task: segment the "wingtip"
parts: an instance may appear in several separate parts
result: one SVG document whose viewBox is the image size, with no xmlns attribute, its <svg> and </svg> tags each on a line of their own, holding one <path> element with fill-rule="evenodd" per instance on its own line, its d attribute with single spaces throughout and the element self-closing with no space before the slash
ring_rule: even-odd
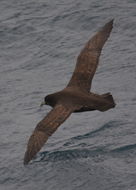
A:
<svg viewBox="0 0 136 190">
<path fill-rule="evenodd" d="M 29 150 L 31 149 L 28 148 L 25 153 L 23 163 L 24 165 L 28 165 L 31 160 L 33 159 L 35 154 L 33 153 L 34 154 L 30 153 L 33 152 Z"/>
<path fill-rule="evenodd" d="M 24 159 L 23 164 L 25 165 L 29 165 L 27 164 L 29 163 L 31 159 L 29 158 L 28 157 L 27 150 L 24 157 Z"/>
<path fill-rule="evenodd" d="M 108 21 L 101 29 L 102 32 L 106 32 L 108 35 L 108 37 L 113 27 L 113 25 L 114 19 L 112 19 Z"/>
<path fill-rule="evenodd" d="M 113 26 L 114 20 L 114 18 L 110 20 L 109 23 L 111 23 Z"/>
<path fill-rule="evenodd" d="M 110 20 L 106 25 L 111 25 L 113 28 L 114 18 Z"/>
<path fill-rule="evenodd" d="M 25 153 L 24 160 L 24 165 L 26 165 L 32 160 L 42 147 L 47 140 L 47 136 L 44 132 L 40 131 L 36 131 L 36 129 L 30 137 L 28 142 L 27 149 Z"/>
<path fill-rule="evenodd" d="M 104 25 L 108 25 L 109 27 L 109 25 L 113 26 L 114 20 L 114 18 L 110 20 Z"/>
<path fill-rule="evenodd" d="M 114 18 L 112 18 L 109 22 L 113 23 L 114 22 Z"/>
</svg>

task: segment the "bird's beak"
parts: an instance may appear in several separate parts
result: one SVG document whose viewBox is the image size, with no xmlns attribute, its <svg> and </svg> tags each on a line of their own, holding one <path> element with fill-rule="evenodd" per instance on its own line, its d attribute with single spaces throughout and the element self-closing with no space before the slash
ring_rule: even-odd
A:
<svg viewBox="0 0 136 190">
<path fill-rule="evenodd" d="M 42 101 L 40 105 L 40 107 L 41 107 L 46 104 L 45 101 Z"/>
</svg>

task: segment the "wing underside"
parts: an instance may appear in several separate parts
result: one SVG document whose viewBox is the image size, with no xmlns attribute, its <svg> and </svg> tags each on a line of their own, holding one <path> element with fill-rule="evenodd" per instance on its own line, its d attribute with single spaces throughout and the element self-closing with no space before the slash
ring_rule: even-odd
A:
<svg viewBox="0 0 136 190">
<path fill-rule="evenodd" d="M 75 69 L 71 79 L 67 87 L 70 87 L 79 88 L 80 90 L 89 92 L 91 87 L 91 82 L 97 68 L 99 60 L 99 57 L 101 53 L 102 48 L 104 45 L 109 36 L 112 29 L 113 24 L 113 20 L 111 20 L 111 21 L 104 25 L 104 27 L 91 38 L 86 44 L 84 48 L 79 55 L 77 59 L 77 61 Z"/>
<path fill-rule="evenodd" d="M 68 108 L 68 107 L 62 105 L 58 105 L 52 109 L 37 125 L 32 135 L 30 136 L 27 147 L 27 150 L 25 154 L 24 160 L 24 164 L 27 164 L 36 154 L 42 147 L 45 144 L 49 137 L 50 136 L 54 133 L 57 129 L 69 116 L 73 111 L 73 108 L 71 107 Z"/>
</svg>

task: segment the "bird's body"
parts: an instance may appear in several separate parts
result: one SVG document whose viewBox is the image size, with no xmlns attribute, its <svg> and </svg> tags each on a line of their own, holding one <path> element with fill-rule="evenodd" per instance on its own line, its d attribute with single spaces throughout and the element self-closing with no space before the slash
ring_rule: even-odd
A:
<svg viewBox="0 0 136 190">
<path fill-rule="evenodd" d="M 45 143 L 48 139 L 57 129 L 70 115 L 71 113 L 75 112 L 94 111 L 92 110 L 106 111 L 110 109 L 116 107 L 112 95 L 109 93 L 107 93 L 100 95 L 90 92 L 92 80 L 98 65 L 99 61 L 99 57 L 101 53 L 102 48 L 109 36 L 112 29 L 113 21 L 113 19 L 109 22 L 87 42 L 85 46 L 79 55 L 77 59 L 76 67 L 70 80 L 67 86 L 62 90 L 56 93 L 50 94 L 45 97 L 44 103 L 51 106 L 53 108 L 37 125 L 30 138 L 28 142 L 27 149 L 24 159 L 24 164 L 26 164 L 32 159 Z"/>
<path fill-rule="evenodd" d="M 94 110 L 105 111 L 111 108 L 115 107 L 115 103 L 114 102 L 111 94 L 109 93 L 108 93 L 101 95 L 96 94 L 92 93 L 91 92 L 87 93 L 77 90 L 68 87 L 68 88 L 63 89 L 63 90 L 46 96 L 45 98 L 45 102 L 52 107 L 54 107 L 58 104 L 73 105 L 74 103 L 75 107 L 75 110 L 72 112 L 77 112 L 90 111 Z"/>
</svg>

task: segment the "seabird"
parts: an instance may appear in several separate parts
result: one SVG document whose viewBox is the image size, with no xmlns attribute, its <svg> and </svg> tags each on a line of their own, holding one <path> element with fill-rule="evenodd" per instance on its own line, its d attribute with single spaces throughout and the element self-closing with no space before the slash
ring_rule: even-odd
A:
<svg viewBox="0 0 136 190">
<path fill-rule="evenodd" d="M 92 80 L 99 62 L 99 58 L 103 47 L 105 43 L 109 36 L 113 26 L 113 20 L 112 20 L 106 24 L 88 41 L 78 57 L 75 69 L 71 78 L 67 86 L 62 90 L 58 92 L 51 94 L 47 95 L 44 99 L 44 104 L 51 106 L 53 108 L 37 125 L 35 129 L 30 137 L 27 145 L 27 149 L 25 153 L 24 160 L 24 164 L 28 164 L 40 150 L 45 143 L 48 139 L 57 129 L 70 115 L 71 113 L 76 112 L 82 112 L 87 111 L 98 110 L 103 112 L 115 107 L 115 103 L 113 98 L 111 94 L 107 93 L 100 95 L 90 92 Z"/>
</svg>

